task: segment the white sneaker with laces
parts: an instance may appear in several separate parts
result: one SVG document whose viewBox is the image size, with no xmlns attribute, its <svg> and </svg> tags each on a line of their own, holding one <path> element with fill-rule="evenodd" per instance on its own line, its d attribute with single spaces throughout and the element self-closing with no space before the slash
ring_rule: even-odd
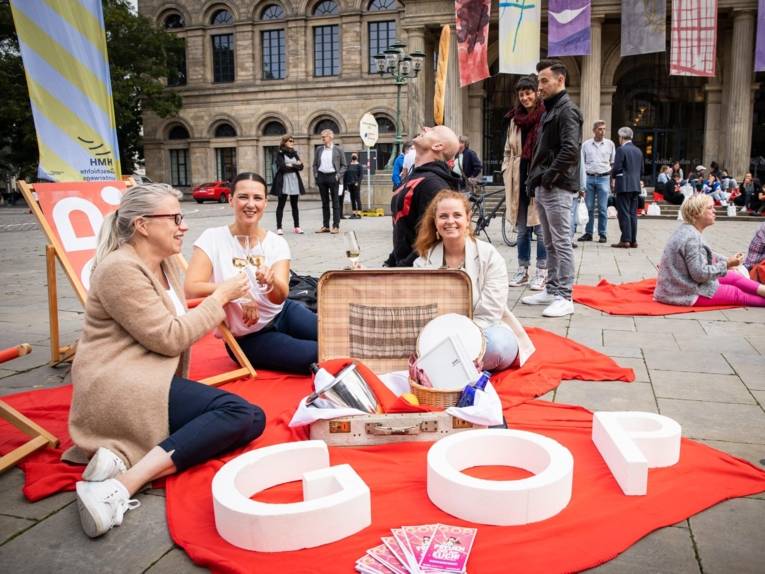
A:
<svg viewBox="0 0 765 574">
<path fill-rule="evenodd" d="M 555 300 L 547 307 L 543 311 L 542 315 L 546 317 L 563 317 L 574 313 L 574 307 L 573 302 L 560 296 L 556 296 Z"/>
<path fill-rule="evenodd" d="M 94 538 L 102 535 L 109 531 L 112 527 L 121 525 L 125 512 L 140 507 L 140 502 L 136 500 L 130 500 L 126 488 L 117 479 L 110 479 L 102 482 L 90 482 L 80 481 L 76 482 L 77 505 L 83 530 L 88 537 Z"/>
<path fill-rule="evenodd" d="M 529 282 L 528 268 L 521 265 L 510 280 L 509 285 L 511 287 L 517 287 L 525 285 Z"/>
<path fill-rule="evenodd" d="M 535 274 L 533 278 L 530 282 L 529 289 L 535 291 L 541 291 L 545 289 L 546 282 L 547 278 L 547 270 L 536 268 Z"/>
<path fill-rule="evenodd" d="M 91 482 L 100 482 L 108 479 L 113 478 L 127 470 L 126 465 L 118 455 L 112 451 L 100 446 L 96 452 L 90 460 L 83 473 L 82 479 Z"/>
<path fill-rule="evenodd" d="M 521 303 L 529 305 L 549 305 L 556 300 L 556 296 L 548 293 L 546 289 L 542 291 L 533 295 L 526 296 L 521 299 Z"/>
</svg>

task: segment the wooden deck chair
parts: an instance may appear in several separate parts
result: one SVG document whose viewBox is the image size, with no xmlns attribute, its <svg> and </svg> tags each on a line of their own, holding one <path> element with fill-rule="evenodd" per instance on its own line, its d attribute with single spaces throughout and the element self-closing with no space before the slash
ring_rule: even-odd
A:
<svg viewBox="0 0 765 574">
<path fill-rule="evenodd" d="M 10 469 L 27 456 L 37 450 L 46 446 L 57 447 L 59 442 L 57 438 L 33 421 L 9 405 L 4 401 L 0 400 L 0 417 L 24 433 L 32 437 L 31 439 L 0 458 L 0 473 Z M 31 353 L 31 346 L 26 343 L 0 351 L 0 363 Z"/>
<path fill-rule="evenodd" d="M 46 236 L 46 265 L 51 345 L 51 363 L 56 364 L 71 358 L 74 353 L 74 345 L 61 345 L 59 328 L 56 259 L 68 278 L 80 302 L 84 307 L 96 245 L 96 238 L 105 214 L 116 208 L 127 186 L 123 181 L 102 182 L 80 182 L 37 184 L 33 186 L 24 181 L 18 181 L 18 187 Z M 223 323 L 218 327 L 222 337 L 232 350 L 239 363 L 239 368 L 199 381 L 212 386 L 245 377 L 255 377 L 257 374 L 228 327 Z M 186 263 L 181 256 L 181 262 L 185 270 Z"/>
</svg>

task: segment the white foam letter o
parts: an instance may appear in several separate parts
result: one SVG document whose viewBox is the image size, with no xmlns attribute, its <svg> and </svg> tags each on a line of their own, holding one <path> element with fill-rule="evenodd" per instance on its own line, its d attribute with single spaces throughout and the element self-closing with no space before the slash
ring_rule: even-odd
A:
<svg viewBox="0 0 765 574">
<path fill-rule="evenodd" d="M 428 452 L 427 490 L 430 500 L 442 510 L 459 518 L 482 524 L 503 525 L 520 525 L 540 521 L 554 516 L 566 507 L 571 498 L 573 474 L 573 457 L 568 449 L 552 439 L 530 432 L 505 429 L 482 429 L 463 432 L 446 437 L 435 443 Z M 498 481 L 475 478 L 462 473 L 463 469 L 483 465 L 500 465 L 520 467 L 534 473 L 533 477 L 509 481 Z"/>
<path fill-rule="evenodd" d="M 355 533 L 371 524 L 371 505 L 369 488 L 349 465 L 329 466 L 328 446 L 322 441 L 314 440 L 273 445 L 248 452 L 226 463 L 215 475 L 212 484 L 215 523 L 219 534 L 228 542 L 244 549 L 267 552 L 289 551 L 318 546 L 344 538 Z M 302 477 L 304 501 L 296 503 L 273 504 L 250 500 L 254 494 L 276 485 L 296 480 Z"/>
</svg>

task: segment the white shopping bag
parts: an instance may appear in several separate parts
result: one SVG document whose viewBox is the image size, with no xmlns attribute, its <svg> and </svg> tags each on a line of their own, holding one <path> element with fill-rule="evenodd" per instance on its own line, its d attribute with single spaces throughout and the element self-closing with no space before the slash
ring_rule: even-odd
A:
<svg viewBox="0 0 765 574">
<path fill-rule="evenodd" d="M 615 219 L 618 217 L 618 213 L 616 207 L 612 205 L 607 207 L 607 218 L 610 219 Z"/>
<path fill-rule="evenodd" d="M 737 215 L 736 206 L 733 204 L 729 204 L 727 207 L 726 213 L 728 217 L 734 217 Z"/>
<path fill-rule="evenodd" d="M 585 203 L 584 198 L 580 198 L 577 208 L 576 221 L 578 226 L 585 226 L 589 221 L 589 216 L 587 208 Z"/>
<path fill-rule="evenodd" d="M 338 196 L 341 197 L 343 196 L 344 190 L 344 186 L 341 182 L 338 186 Z"/>
<path fill-rule="evenodd" d="M 654 202 L 648 205 L 647 214 L 651 216 L 657 216 L 661 215 L 661 210 L 658 204 Z"/>
</svg>

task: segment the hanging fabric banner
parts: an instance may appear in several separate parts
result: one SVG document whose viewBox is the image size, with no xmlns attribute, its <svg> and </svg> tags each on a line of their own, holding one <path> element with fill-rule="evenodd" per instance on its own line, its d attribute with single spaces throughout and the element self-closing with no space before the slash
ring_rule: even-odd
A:
<svg viewBox="0 0 765 574">
<path fill-rule="evenodd" d="M 621 57 L 666 51 L 666 0 L 622 0 L 621 9 Z"/>
<path fill-rule="evenodd" d="M 755 66 L 755 72 L 765 71 L 765 0 L 758 0 L 758 15 L 756 35 Z"/>
<path fill-rule="evenodd" d="M 670 75 L 714 77 L 716 73 L 717 8 L 718 0 L 672 0 L 671 42 L 670 57 Z"/>
<path fill-rule="evenodd" d="M 490 76 L 487 58 L 488 40 L 491 0 L 455 0 L 456 24 L 456 33 L 458 44 L 458 56 L 460 75 L 460 88 L 486 78 Z"/>
<path fill-rule="evenodd" d="M 499 5 L 499 30 L 500 72 L 514 74 L 528 74 L 536 71 L 536 65 L 540 58 L 540 44 L 541 0 L 516 0 L 512 1 L 500 0 Z"/>
<path fill-rule="evenodd" d="M 591 55 L 591 0 L 549 0 L 548 17 L 548 56 L 566 56 Z"/>
<path fill-rule="evenodd" d="M 11 6 L 22 55 L 35 125 L 40 157 L 38 178 L 55 181 L 100 181 L 120 179 L 121 174 L 101 0 L 12 0 Z"/>
</svg>

